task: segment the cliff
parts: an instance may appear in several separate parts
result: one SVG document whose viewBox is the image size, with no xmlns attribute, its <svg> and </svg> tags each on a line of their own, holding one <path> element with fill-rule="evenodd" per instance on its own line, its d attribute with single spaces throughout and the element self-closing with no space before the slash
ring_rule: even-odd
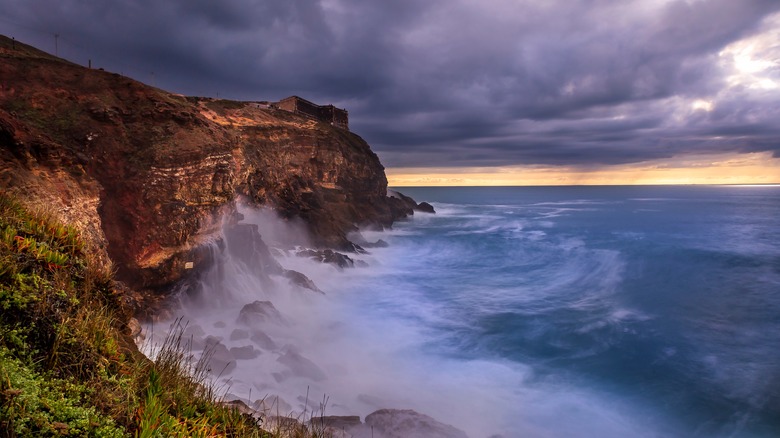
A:
<svg viewBox="0 0 780 438">
<path fill-rule="evenodd" d="M 115 73 L 85 68 L 0 36 L 0 187 L 29 202 L 46 205 L 84 232 L 87 238 L 116 265 L 118 278 L 135 288 L 161 290 L 183 277 L 186 262 L 197 258 L 197 248 L 217 230 L 219 213 L 229 209 L 239 194 L 257 205 L 275 208 L 284 218 L 300 218 L 307 225 L 316 246 L 352 250 L 356 247 L 345 237 L 358 226 L 385 227 L 410 213 L 415 201 L 387 196 L 387 183 L 382 164 L 363 139 L 348 131 L 280 110 L 264 109 L 251 103 L 186 97 L 159 90 Z"/>
</svg>

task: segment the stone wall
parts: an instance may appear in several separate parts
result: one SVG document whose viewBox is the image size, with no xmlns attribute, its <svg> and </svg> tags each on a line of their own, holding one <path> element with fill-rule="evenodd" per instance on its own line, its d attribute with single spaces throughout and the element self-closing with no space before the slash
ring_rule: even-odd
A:
<svg viewBox="0 0 780 438">
<path fill-rule="evenodd" d="M 281 100 L 275 105 L 280 109 L 308 116 L 313 118 L 330 124 L 337 127 L 348 130 L 348 112 L 344 110 L 331 105 L 320 106 L 297 96 L 291 96 Z"/>
</svg>

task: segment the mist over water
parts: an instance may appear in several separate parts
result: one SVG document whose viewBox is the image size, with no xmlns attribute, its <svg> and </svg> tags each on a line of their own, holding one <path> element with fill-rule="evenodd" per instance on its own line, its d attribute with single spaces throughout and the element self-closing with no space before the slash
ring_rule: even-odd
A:
<svg viewBox="0 0 780 438">
<path fill-rule="evenodd" d="M 237 366 L 218 378 L 230 394 L 251 404 L 265 396 L 282 398 L 280 413 L 299 412 L 315 409 L 326 398 L 326 415 L 365 415 L 379 408 L 411 408 L 466 431 L 471 437 L 570 436 L 619 437 L 714 436 L 767 437 L 780 435 L 780 253 L 780 187 L 566 187 L 560 188 L 425 188 L 400 190 L 436 206 L 437 215 L 419 214 L 385 232 L 363 232 L 367 240 L 385 239 L 391 246 L 352 256 L 369 265 L 344 270 L 296 256 L 294 248 L 308 245 L 302 227 L 277 220 L 271 212 L 243 210 L 243 224 L 255 224 L 281 267 L 306 274 L 324 294 L 292 284 L 286 277 L 259 269 L 227 248 L 213 247 L 220 261 L 181 297 L 181 313 L 190 322 L 192 338 L 218 337 Z M 269 300 L 280 316 L 258 317 L 248 324 L 237 320 L 243 305 Z M 256 357 L 236 360 L 251 348 Z"/>
</svg>

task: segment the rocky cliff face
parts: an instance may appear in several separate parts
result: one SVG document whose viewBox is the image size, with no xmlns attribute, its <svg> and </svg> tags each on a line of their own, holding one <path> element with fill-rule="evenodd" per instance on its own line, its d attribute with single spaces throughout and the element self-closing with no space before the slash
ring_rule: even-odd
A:
<svg viewBox="0 0 780 438">
<path fill-rule="evenodd" d="M 387 196 L 387 183 L 382 165 L 366 143 L 356 134 L 282 111 L 265 109 L 249 103 L 183 97 L 153 88 L 118 74 L 81 67 L 16 42 L 0 36 L 0 187 L 17 193 L 35 203 L 45 204 L 69 221 L 80 226 L 90 238 L 117 266 L 119 277 L 135 288 L 159 289 L 182 278 L 186 262 L 197 256 L 197 248 L 215 232 L 220 211 L 229 210 L 237 195 L 243 195 L 254 204 L 272 207 L 286 218 L 300 217 L 308 226 L 315 244 L 347 250 L 354 247 L 345 236 L 357 226 L 384 227 L 411 212 L 415 202 Z"/>
</svg>

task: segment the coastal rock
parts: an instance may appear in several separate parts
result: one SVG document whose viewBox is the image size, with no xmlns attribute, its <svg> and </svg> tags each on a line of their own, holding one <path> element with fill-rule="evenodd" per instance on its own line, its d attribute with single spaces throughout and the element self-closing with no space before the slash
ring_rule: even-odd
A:
<svg viewBox="0 0 780 438">
<path fill-rule="evenodd" d="M 385 241 L 381 239 L 379 239 L 375 242 L 365 242 L 361 244 L 363 247 L 368 248 L 384 248 L 389 247 L 389 244 Z"/>
<path fill-rule="evenodd" d="M 217 338 L 210 336 L 205 339 L 204 354 L 210 355 L 208 366 L 212 374 L 220 376 L 230 374 L 236 367 L 235 359 L 226 346 Z"/>
<path fill-rule="evenodd" d="M 371 427 L 385 438 L 468 438 L 464 432 L 452 426 L 439 422 L 428 416 L 412 410 L 382 409 L 368 415 L 365 419 L 365 425 Z"/>
<path fill-rule="evenodd" d="M 304 357 L 297 351 L 294 348 L 288 347 L 284 354 L 277 359 L 278 362 L 287 366 L 294 375 L 309 378 L 315 381 L 321 381 L 327 378 L 324 372 L 312 361 Z"/>
<path fill-rule="evenodd" d="M 238 329 L 238 328 L 233 330 L 229 336 L 229 339 L 232 341 L 246 339 L 248 339 L 250 335 L 248 331 L 243 329 Z"/>
<path fill-rule="evenodd" d="M 251 335 L 250 340 L 260 347 L 266 350 L 276 350 L 279 348 L 276 344 L 268 335 L 263 332 L 259 330 L 254 330 Z"/>
<path fill-rule="evenodd" d="M 305 275 L 297 271 L 291 270 L 284 270 L 282 275 L 289 280 L 289 284 L 296 286 L 316 292 L 324 295 L 324 292 L 318 288 L 314 282 Z"/>
<path fill-rule="evenodd" d="M 251 345 L 239 347 L 234 347 L 229 349 L 230 354 L 236 359 L 247 360 L 256 358 L 260 356 L 261 352 L 257 350 Z"/>
<path fill-rule="evenodd" d="M 427 202 L 422 202 L 418 204 L 417 205 L 415 209 L 418 211 L 428 213 L 435 214 L 435 211 L 433 206 Z"/>
<path fill-rule="evenodd" d="M 270 301 L 260 301 L 258 300 L 243 306 L 239 313 L 239 316 L 237 320 L 238 323 L 250 326 L 254 326 L 269 322 L 283 324 L 285 321 L 281 314 Z"/>
<path fill-rule="evenodd" d="M 269 249 L 263 240 L 258 230 L 258 226 L 254 224 L 243 224 L 235 223 L 223 228 L 228 254 L 235 259 L 240 260 L 253 270 L 261 274 L 284 274 L 285 271 L 271 254 Z"/>
<path fill-rule="evenodd" d="M 329 249 L 323 250 L 304 249 L 306 250 L 297 251 L 296 256 L 301 257 L 307 257 L 319 262 L 332 264 L 341 269 L 355 267 L 355 261 L 347 255 Z"/>
</svg>

